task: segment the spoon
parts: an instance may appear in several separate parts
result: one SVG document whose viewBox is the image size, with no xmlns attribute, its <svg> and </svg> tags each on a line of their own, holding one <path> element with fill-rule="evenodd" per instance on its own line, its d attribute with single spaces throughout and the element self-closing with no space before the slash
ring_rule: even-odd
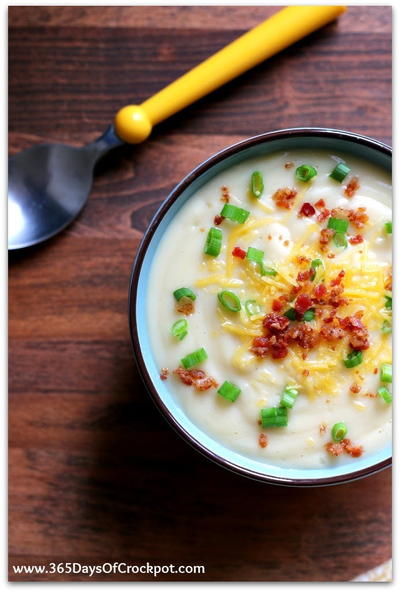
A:
<svg viewBox="0 0 400 592">
<path fill-rule="evenodd" d="M 139 144 L 150 135 L 153 126 L 165 119 L 308 34 L 338 17 L 346 8 L 342 6 L 291 6 L 283 9 L 218 52 L 140 105 L 129 105 L 118 111 L 112 125 L 95 141 L 83 147 L 72 147 L 61 144 L 44 144 L 29 148 L 9 158 L 8 217 L 8 246 L 10 250 L 23 248 L 42 242 L 57 234 L 75 219 L 87 201 L 92 184 L 94 167 L 97 161 L 110 150 L 125 143 Z"/>
</svg>

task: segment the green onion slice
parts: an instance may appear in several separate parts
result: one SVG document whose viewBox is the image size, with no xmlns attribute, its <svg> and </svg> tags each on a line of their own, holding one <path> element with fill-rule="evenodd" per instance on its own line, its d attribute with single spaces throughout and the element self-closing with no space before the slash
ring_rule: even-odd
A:
<svg viewBox="0 0 400 592">
<path fill-rule="evenodd" d="M 331 432 L 332 438 L 334 441 L 338 442 L 342 441 L 345 437 L 347 433 L 347 427 L 345 423 L 343 422 L 339 422 L 333 425 Z"/>
<path fill-rule="evenodd" d="M 283 427 L 287 426 L 288 420 L 287 413 L 287 409 L 284 407 L 271 407 L 269 408 L 264 408 L 260 410 L 260 415 L 261 423 L 263 428 L 276 427 Z"/>
<path fill-rule="evenodd" d="M 257 301 L 253 299 L 250 299 L 245 302 L 244 306 L 248 316 L 251 316 L 259 314 L 261 312 L 261 308 Z"/>
<path fill-rule="evenodd" d="M 221 211 L 220 215 L 233 221 L 240 223 L 244 223 L 247 219 L 250 213 L 250 212 L 246 210 L 231 204 L 225 203 Z"/>
<path fill-rule="evenodd" d="M 392 310 L 392 292 L 386 292 L 385 297 L 385 305 L 384 305 L 386 309 L 388 309 Z"/>
<path fill-rule="evenodd" d="M 222 306 L 231 312 L 239 312 L 241 309 L 241 305 L 239 297 L 231 291 L 225 290 L 218 293 L 218 299 Z"/>
<path fill-rule="evenodd" d="M 253 247 L 248 247 L 247 253 L 246 254 L 246 258 L 250 260 L 251 261 L 258 263 L 262 263 L 263 261 L 264 255 L 264 251 L 261 250 Z"/>
<path fill-rule="evenodd" d="M 392 393 L 387 389 L 388 388 L 383 386 L 378 389 L 378 395 L 382 397 L 384 401 L 388 404 L 392 403 Z"/>
<path fill-rule="evenodd" d="M 252 195 L 256 198 L 260 198 L 262 194 L 264 189 L 263 178 L 260 172 L 258 171 L 254 171 L 251 176 L 250 185 L 250 191 Z"/>
<path fill-rule="evenodd" d="M 280 406 L 287 408 L 293 408 L 295 402 L 299 394 L 299 390 L 292 386 L 287 385 L 284 389 L 280 402 Z"/>
<path fill-rule="evenodd" d="M 311 279 L 314 280 L 317 274 L 317 270 L 321 267 L 321 269 L 319 272 L 319 274 L 323 273 L 324 267 L 323 261 L 320 259 L 315 259 L 311 261 L 311 268 L 312 274 Z"/>
<path fill-rule="evenodd" d="M 171 333 L 173 336 L 181 341 L 188 333 L 188 324 L 187 320 L 183 319 L 179 319 L 173 324 L 171 329 Z"/>
<path fill-rule="evenodd" d="M 386 363 L 385 363 L 381 365 L 380 374 L 380 378 L 381 382 L 386 383 L 392 383 L 392 364 Z"/>
<path fill-rule="evenodd" d="M 361 364 L 363 355 L 362 356 L 362 351 L 354 350 L 353 350 L 347 355 L 347 359 L 343 360 L 345 367 L 350 368 L 352 368 L 360 364 Z"/>
<path fill-rule="evenodd" d="M 258 263 L 261 276 L 267 275 L 270 276 L 275 276 L 277 275 L 277 271 L 274 269 L 270 267 L 265 266 L 263 262 L 262 261 Z"/>
<path fill-rule="evenodd" d="M 344 233 L 338 232 L 336 232 L 333 239 L 334 243 L 336 247 L 341 248 L 341 247 L 345 248 L 348 246 L 348 242 L 346 237 Z"/>
<path fill-rule="evenodd" d="M 313 320 L 315 317 L 315 311 L 314 309 L 310 309 L 306 311 L 303 316 L 303 320 L 308 322 Z"/>
<path fill-rule="evenodd" d="M 208 356 L 204 348 L 201 348 L 191 353 L 181 359 L 181 363 L 185 369 L 188 369 L 204 361 L 208 358 Z"/>
<path fill-rule="evenodd" d="M 347 230 L 349 225 L 349 221 L 344 219 L 332 217 L 330 217 L 328 221 L 327 228 L 332 229 L 340 233 L 345 233 Z"/>
<path fill-rule="evenodd" d="M 392 234 L 392 221 L 389 221 L 384 224 L 385 233 L 386 232 L 388 234 Z"/>
<path fill-rule="evenodd" d="M 241 392 L 240 388 L 234 384 L 228 381 L 225 381 L 217 391 L 222 397 L 232 402 L 233 402 L 237 399 Z"/>
<path fill-rule="evenodd" d="M 384 334 L 391 334 L 392 332 L 392 327 L 391 323 L 387 320 L 384 320 L 381 328 L 381 332 Z"/>
<path fill-rule="evenodd" d="M 293 321 L 296 320 L 296 310 L 293 308 L 289 308 L 284 314 L 286 317 Z"/>
<path fill-rule="evenodd" d="M 332 171 L 329 176 L 333 179 L 338 182 L 342 182 L 346 176 L 347 176 L 350 171 L 350 169 L 345 163 L 341 162 L 342 163 L 338 163 Z"/>
<path fill-rule="evenodd" d="M 313 261 L 312 259 L 311 266 L 314 270 L 315 269 L 320 266 L 323 266 L 323 263 L 321 259 L 314 259 Z"/>
<path fill-rule="evenodd" d="M 196 296 L 194 292 L 189 288 L 187 288 L 183 287 L 178 289 L 173 292 L 173 295 L 178 302 L 182 297 L 186 297 L 191 299 L 192 301 L 196 300 Z"/>
<path fill-rule="evenodd" d="M 295 174 L 296 178 L 300 181 L 305 182 L 311 181 L 310 180 L 317 175 L 317 170 L 313 167 L 309 165 L 305 164 L 303 164 L 296 169 Z"/>
<path fill-rule="evenodd" d="M 208 233 L 204 249 L 204 253 L 208 255 L 214 256 L 218 256 L 220 254 L 222 243 L 222 230 L 212 227 L 211 227 Z"/>
</svg>

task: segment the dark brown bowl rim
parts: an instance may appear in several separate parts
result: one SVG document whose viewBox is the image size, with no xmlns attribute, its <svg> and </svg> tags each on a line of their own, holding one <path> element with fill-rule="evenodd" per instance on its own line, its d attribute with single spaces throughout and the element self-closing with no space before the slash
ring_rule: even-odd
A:
<svg viewBox="0 0 400 592">
<path fill-rule="evenodd" d="M 379 141 L 357 133 L 329 128 L 308 128 L 289 128 L 267 132 L 249 138 L 229 146 L 214 154 L 191 171 L 170 193 L 154 215 L 142 239 L 132 266 L 129 284 L 128 306 L 129 326 L 133 351 L 140 375 L 153 401 L 160 412 L 179 435 L 194 448 L 215 463 L 237 474 L 269 484 L 302 487 L 310 487 L 334 485 L 346 483 L 374 474 L 391 466 L 392 462 L 392 456 L 363 469 L 342 475 L 321 478 L 295 479 L 282 477 L 260 473 L 233 463 L 211 451 L 191 435 L 176 419 L 161 399 L 149 373 L 140 346 L 136 320 L 136 303 L 138 282 L 145 254 L 156 229 L 169 209 L 187 187 L 198 177 L 211 167 L 230 156 L 245 149 L 271 140 L 310 136 L 340 139 L 369 147 L 378 151 L 387 156 L 392 156 L 392 151 L 389 146 Z"/>
</svg>

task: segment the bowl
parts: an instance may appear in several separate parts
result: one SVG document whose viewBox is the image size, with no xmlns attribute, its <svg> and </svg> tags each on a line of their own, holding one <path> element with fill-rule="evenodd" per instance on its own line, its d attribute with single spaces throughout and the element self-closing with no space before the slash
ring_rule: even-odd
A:
<svg viewBox="0 0 400 592">
<path fill-rule="evenodd" d="M 321 468 L 309 469 L 283 467 L 247 457 L 232 450 L 199 428 L 186 414 L 165 383 L 160 379 L 158 366 L 153 356 L 149 335 L 145 305 L 146 301 L 151 263 L 160 240 L 169 224 L 177 212 L 203 184 L 219 173 L 248 158 L 285 150 L 303 148 L 328 149 L 342 153 L 349 153 L 381 167 L 391 172 L 391 148 L 376 140 L 350 132 L 323 128 L 295 128 L 269 132 L 250 138 L 228 147 L 212 156 L 189 173 L 173 190 L 154 216 L 139 247 L 132 269 L 129 291 L 129 317 L 131 338 L 135 357 L 141 377 L 158 409 L 176 431 L 197 450 L 216 463 L 241 475 L 268 483 L 293 486 L 314 486 L 333 485 L 347 482 L 371 475 L 391 465 L 391 446 L 344 464 Z"/>
</svg>

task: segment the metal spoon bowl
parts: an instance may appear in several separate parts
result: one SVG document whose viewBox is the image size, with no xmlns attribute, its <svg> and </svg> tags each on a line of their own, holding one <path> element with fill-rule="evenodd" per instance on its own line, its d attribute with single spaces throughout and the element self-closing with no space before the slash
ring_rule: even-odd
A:
<svg viewBox="0 0 400 592">
<path fill-rule="evenodd" d="M 72 147 L 61 144 L 43 144 L 22 151 L 9 159 L 8 208 L 9 206 L 8 248 L 12 250 L 31 246 L 50 238 L 66 227 L 79 213 L 87 201 L 92 184 L 94 167 L 97 161 L 111 149 L 125 143 L 115 135 L 114 127 L 110 126 L 99 139 L 83 147 Z"/>
</svg>

